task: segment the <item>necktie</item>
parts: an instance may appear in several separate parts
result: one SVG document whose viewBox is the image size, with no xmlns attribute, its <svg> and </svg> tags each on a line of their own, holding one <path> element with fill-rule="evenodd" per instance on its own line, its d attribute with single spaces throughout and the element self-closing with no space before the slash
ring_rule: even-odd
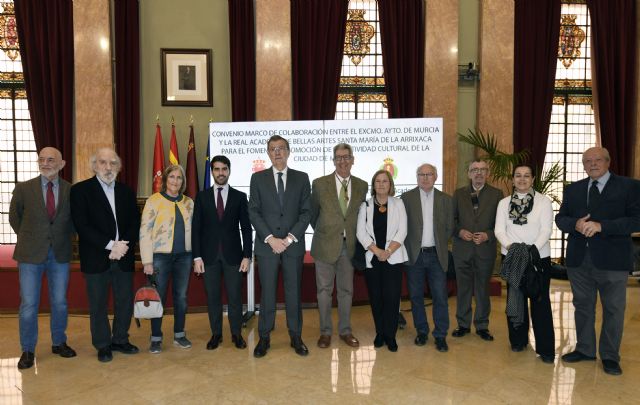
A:
<svg viewBox="0 0 640 405">
<path fill-rule="evenodd" d="M 281 208 L 283 208 L 284 204 L 284 194 L 285 192 L 284 187 L 284 183 L 282 178 L 283 174 L 282 172 L 278 172 L 278 187 L 277 192 Z"/>
<path fill-rule="evenodd" d="M 589 191 L 588 198 L 588 208 L 592 208 L 597 205 L 600 196 L 600 192 L 597 186 L 599 184 L 598 183 L 595 179 L 591 184 Z"/>
<path fill-rule="evenodd" d="M 346 180 L 342 180 L 341 183 L 342 183 L 342 187 L 340 189 L 339 198 L 339 202 L 340 206 L 343 216 L 346 216 L 347 210 L 347 205 L 348 199 L 347 190 L 348 184 Z"/>
<path fill-rule="evenodd" d="M 222 220 L 224 211 L 224 204 L 221 192 L 222 192 L 223 188 L 219 186 L 218 190 L 217 199 L 217 204 L 216 202 L 217 208 L 217 212 L 219 220 Z"/>
<path fill-rule="evenodd" d="M 46 207 L 48 216 L 50 220 L 54 220 L 53 219 L 55 215 L 55 199 L 53 191 L 53 184 L 50 180 L 47 185 L 46 202 Z"/>
</svg>

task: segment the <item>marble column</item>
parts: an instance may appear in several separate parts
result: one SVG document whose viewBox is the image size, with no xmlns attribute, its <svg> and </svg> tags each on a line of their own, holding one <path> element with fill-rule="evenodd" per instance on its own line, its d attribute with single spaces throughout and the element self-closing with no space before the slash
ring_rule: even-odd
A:
<svg viewBox="0 0 640 405">
<path fill-rule="evenodd" d="M 89 164 L 89 158 L 98 147 L 113 146 L 114 129 L 113 124 L 113 105 L 109 0 L 73 0 L 75 91 L 75 122 L 74 181 L 80 181 L 92 176 Z"/>
</svg>

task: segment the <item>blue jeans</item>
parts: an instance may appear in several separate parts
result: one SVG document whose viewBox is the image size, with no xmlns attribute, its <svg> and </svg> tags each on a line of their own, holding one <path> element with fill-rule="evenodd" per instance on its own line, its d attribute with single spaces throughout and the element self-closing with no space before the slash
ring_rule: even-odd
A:
<svg viewBox="0 0 640 405">
<path fill-rule="evenodd" d="M 414 325 L 418 334 L 429 334 L 429 329 L 424 306 L 424 282 L 426 278 L 431 293 L 433 305 L 433 313 L 434 327 L 433 336 L 438 338 L 447 336 L 449 326 L 448 297 L 446 274 L 443 270 L 438 259 L 436 252 L 421 252 L 415 264 L 407 267 L 407 281 L 411 302 Z"/>
<path fill-rule="evenodd" d="M 187 309 L 187 292 L 191 269 L 192 252 L 185 252 L 176 254 L 167 254 L 157 253 L 153 255 L 154 274 L 156 278 L 156 287 L 161 297 L 164 308 L 166 301 L 166 295 L 169 279 L 172 278 L 172 292 L 174 315 L 174 335 L 176 338 L 185 336 L 185 320 Z M 151 324 L 152 330 L 151 341 L 162 341 L 162 318 L 151 318 Z"/>
<path fill-rule="evenodd" d="M 20 340 L 22 351 L 34 353 L 38 337 L 38 312 L 43 274 L 46 272 L 51 311 L 50 326 L 53 346 L 66 343 L 67 337 L 65 333 L 67 326 L 67 317 L 68 313 L 66 296 L 69 279 L 69 263 L 60 263 L 56 261 L 53 249 L 50 247 L 46 261 L 40 264 L 18 263 L 21 301 L 19 312 L 19 320 Z"/>
</svg>

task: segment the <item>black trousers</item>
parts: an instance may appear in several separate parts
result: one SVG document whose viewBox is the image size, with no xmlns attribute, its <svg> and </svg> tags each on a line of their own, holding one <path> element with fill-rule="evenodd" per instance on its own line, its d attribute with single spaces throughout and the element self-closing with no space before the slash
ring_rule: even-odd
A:
<svg viewBox="0 0 640 405">
<path fill-rule="evenodd" d="M 208 314 L 211 331 L 213 335 L 222 335 L 222 278 L 224 278 L 224 282 L 226 289 L 228 308 L 228 318 L 232 335 L 238 335 L 241 333 L 242 319 L 242 299 L 241 295 L 242 289 L 243 273 L 239 272 L 239 265 L 229 265 L 219 252 L 219 258 L 212 264 L 205 266 L 204 279 L 207 298 Z"/>
<path fill-rule="evenodd" d="M 530 300 L 523 295 L 525 313 L 523 323 L 517 330 L 513 325 L 511 321 L 507 319 L 510 344 L 513 346 L 524 346 L 528 343 L 529 321 L 529 307 L 531 315 L 531 321 L 534 333 L 536 344 L 535 350 L 538 354 L 546 356 L 553 356 L 555 352 L 555 339 L 551 306 L 549 295 L 550 281 L 549 271 L 551 266 L 549 257 L 541 259 L 542 264 L 546 270 L 543 274 L 543 290 L 538 300 Z M 507 289 L 512 288 L 508 284 Z"/>
<path fill-rule="evenodd" d="M 395 339 L 398 325 L 399 309 L 403 271 L 405 266 L 401 264 L 392 265 L 387 262 L 380 262 L 374 257 L 372 263 L 373 267 L 364 270 L 364 274 L 376 331 L 376 334 L 384 336 L 385 340 L 388 342 Z"/>
<path fill-rule="evenodd" d="M 113 261 L 106 272 L 92 274 L 84 273 L 90 310 L 90 325 L 93 346 L 98 350 L 109 346 L 113 343 L 119 344 L 128 343 L 128 333 L 133 313 L 133 272 L 127 272 L 121 271 L 117 261 Z M 114 308 L 113 329 L 111 331 L 108 315 L 109 286 L 112 290 Z"/>
</svg>

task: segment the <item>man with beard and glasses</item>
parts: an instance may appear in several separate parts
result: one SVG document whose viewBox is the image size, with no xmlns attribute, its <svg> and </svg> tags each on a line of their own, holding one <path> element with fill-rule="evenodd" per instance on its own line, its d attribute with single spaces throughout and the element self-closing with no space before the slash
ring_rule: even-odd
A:
<svg viewBox="0 0 640 405">
<path fill-rule="evenodd" d="M 66 297 L 69 278 L 69 262 L 71 258 L 71 237 L 73 230 L 70 211 L 69 195 L 71 184 L 58 176 L 65 164 L 60 151 L 52 147 L 45 147 L 40 152 L 38 158 L 39 176 L 23 183 L 18 183 L 14 189 L 9 212 L 9 223 L 18 237 L 13 257 L 18 263 L 21 302 L 19 312 L 20 343 L 22 348 L 22 354 L 18 363 L 18 369 L 27 369 L 33 366 L 38 335 L 38 311 L 43 273 L 47 276 L 51 315 L 52 352 L 65 358 L 76 356 L 76 352 L 66 344 L 67 339 L 66 332 L 68 314 Z"/>
<path fill-rule="evenodd" d="M 206 287 L 209 320 L 212 336 L 206 346 L 207 350 L 215 350 L 222 341 L 222 315 L 221 278 L 224 278 L 228 300 L 228 315 L 232 342 L 237 349 L 246 349 L 246 343 L 241 334 L 242 320 L 242 298 L 241 298 L 243 274 L 248 271 L 252 254 L 252 231 L 248 211 L 247 194 L 237 190 L 228 184 L 231 168 L 231 162 L 226 156 L 218 155 L 212 158 L 211 171 L 214 181 L 213 187 L 197 194 L 192 225 L 192 247 L 195 273 L 203 275 Z M 242 232 L 242 242 L 239 236 Z"/>
<path fill-rule="evenodd" d="M 98 360 L 102 362 L 112 361 L 112 350 L 128 354 L 138 353 L 138 348 L 129 342 L 129 330 L 133 309 L 134 247 L 139 238 L 140 216 L 137 206 L 135 192 L 124 184 L 115 180 L 121 168 L 121 159 L 112 148 L 101 148 L 90 158 L 90 164 L 95 176 L 74 185 L 71 189 L 71 209 L 73 221 L 79 237 L 80 265 L 85 278 L 90 309 L 90 323 L 93 346 L 98 350 Z M 112 328 L 110 327 L 108 315 L 108 300 L 110 287 L 113 293 L 114 315 Z"/>
</svg>

